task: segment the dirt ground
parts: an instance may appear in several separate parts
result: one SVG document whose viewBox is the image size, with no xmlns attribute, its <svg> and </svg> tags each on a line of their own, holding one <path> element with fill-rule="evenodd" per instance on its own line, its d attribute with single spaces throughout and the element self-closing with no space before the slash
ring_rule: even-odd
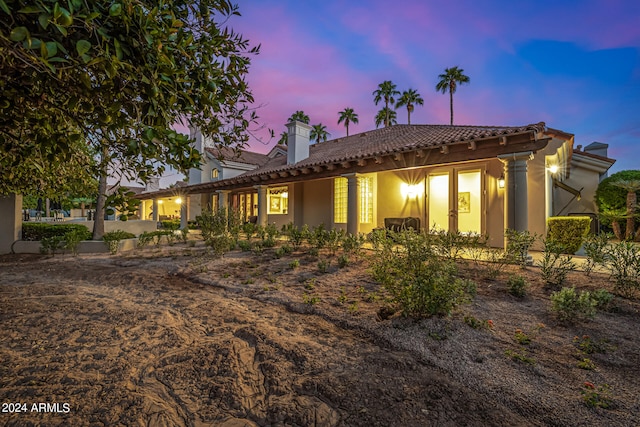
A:
<svg viewBox="0 0 640 427">
<path fill-rule="evenodd" d="M 609 311 L 598 313 L 594 320 L 571 324 L 560 323 L 550 310 L 549 290 L 544 288 L 536 268 L 508 267 L 497 280 L 487 280 L 472 265 L 462 266 L 462 273 L 477 280 L 478 296 L 451 316 L 417 320 L 384 313 L 385 294 L 367 272 L 370 261 L 366 256 L 341 269 L 326 253 L 318 258 L 299 251 L 277 259 L 272 248 L 261 254 L 235 251 L 218 260 L 207 254 L 204 248 L 179 245 L 162 249 L 148 248 L 124 255 L 44 256 L 11 255 L 0 258 L 0 425 L 13 426 L 454 426 L 640 426 L 640 301 L 617 297 Z M 610 386 L 611 408 L 587 407 L 581 393 L 585 382 Z M 590 277 L 572 272 L 568 284 L 582 289 L 611 288 L 605 275 Z M 520 299 L 506 293 L 509 273 L 525 274 L 531 284 L 527 297 Z M 514 338 L 518 328 L 532 341 L 525 345 Z M 331 260 L 327 272 L 319 271 L 318 260 Z M 590 354 L 578 348 L 583 342 L 593 343 Z M 589 358 L 591 370 L 577 366 Z"/>
</svg>

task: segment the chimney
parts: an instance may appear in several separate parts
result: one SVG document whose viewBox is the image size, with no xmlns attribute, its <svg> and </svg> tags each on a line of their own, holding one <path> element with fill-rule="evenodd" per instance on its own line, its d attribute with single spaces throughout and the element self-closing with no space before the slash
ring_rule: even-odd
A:
<svg viewBox="0 0 640 427">
<path fill-rule="evenodd" d="M 203 161 L 206 160 L 206 155 L 204 151 L 204 144 L 203 137 L 202 133 L 199 128 L 195 127 L 190 124 L 189 127 L 190 135 L 190 139 L 194 140 L 193 144 L 194 148 L 200 152 L 203 157 Z M 198 184 L 202 182 L 202 170 L 198 168 L 191 168 L 188 173 L 188 184 Z"/>
<path fill-rule="evenodd" d="M 311 126 L 298 121 L 292 121 L 286 124 L 288 130 L 287 149 L 287 164 L 289 165 L 297 163 L 309 157 L 309 142 Z"/>
<path fill-rule="evenodd" d="M 158 177 L 148 177 L 147 180 L 145 187 L 145 192 L 147 192 L 158 191 L 160 188 L 159 184 L 160 178 Z"/>
</svg>

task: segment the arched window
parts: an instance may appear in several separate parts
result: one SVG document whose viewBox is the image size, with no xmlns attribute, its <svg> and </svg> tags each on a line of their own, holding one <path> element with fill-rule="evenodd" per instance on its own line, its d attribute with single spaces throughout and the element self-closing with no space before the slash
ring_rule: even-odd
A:
<svg viewBox="0 0 640 427">
<path fill-rule="evenodd" d="M 213 168 L 211 172 L 211 180 L 218 179 L 219 175 L 219 172 L 217 168 Z"/>
</svg>

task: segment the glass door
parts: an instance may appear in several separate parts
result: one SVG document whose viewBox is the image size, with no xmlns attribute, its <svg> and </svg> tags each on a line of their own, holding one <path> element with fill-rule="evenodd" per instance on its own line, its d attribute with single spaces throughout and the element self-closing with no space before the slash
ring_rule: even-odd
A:
<svg viewBox="0 0 640 427">
<path fill-rule="evenodd" d="M 481 177 L 482 175 L 480 170 L 472 170 L 468 171 L 457 171 L 457 206 L 455 218 L 456 218 L 456 229 L 465 234 L 475 233 L 481 235 L 482 225 L 482 192 Z"/>
<path fill-rule="evenodd" d="M 428 205 L 428 222 L 427 227 L 430 231 L 431 229 L 448 231 L 450 228 L 450 210 L 449 173 L 442 173 L 440 174 L 430 174 L 428 177 L 427 189 Z"/>
</svg>

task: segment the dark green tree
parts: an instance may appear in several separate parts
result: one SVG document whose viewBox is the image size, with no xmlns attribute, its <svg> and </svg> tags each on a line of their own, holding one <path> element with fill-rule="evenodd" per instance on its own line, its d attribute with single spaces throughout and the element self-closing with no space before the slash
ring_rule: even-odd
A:
<svg viewBox="0 0 640 427">
<path fill-rule="evenodd" d="M 317 142 L 327 141 L 327 140 L 330 135 L 330 133 L 326 130 L 326 126 L 325 126 L 320 123 L 319 124 L 313 125 L 310 133 L 310 137 L 311 139 L 316 141 Z"/>
<path fill-rule="evenodd" d="M 343 111 L 338 113 L 339 115 L 338 124 L 344 122 L 346 130 L 347 136 L 349 136 L 349 123 L 357 124 L 359 123 L 358 114 L 354 112 L 353 108 L 346 107 Z"/>
<path fill-rule="evenodd" d="M 453 109 L 453 95 L 456 91 L 458 85 L 470 83 L 470 78 L 462 73 L 465 71 L 456 66 L 451 68 L 446 68 L 444 74 L 441 74 L 437 77 L 440 79 L 436 86 L 436 90 L 443 93 L 449 92 L 450 96 L 450 124 L 453 125 L 454 110 Z"/>
<path fill-rule="evenodd" d="M 309 124 L 310 120 L 309 116 L 304 113 L 304 111 L 299 110 L 292 114 L 288 120 L 288 122 L 295 121 L 299 121 L 306 124 Z"/>
<path fill-rule="evenodd" d="M 379 102 L 383 100 L 385 103 L 385 108 L 381 111 L 385 111 L 386 115 L 384 121 L 385 128 L 390 125 L 390 111 L 389 104 L 394 105 L 395 101 L 395 96 L 400 95 L 400 92 L 396 90 L 396 85 L 391 81 L 384 81 L 378 85 L 378 88 L 373 92 L 375 105 L 378 105 Z"/>
<path fill-rule="evenodd" d="M 410 124 L 410 117 L 413 112 L 416 105 L 424 105 L 424 101 L 420 94 L 416 90 L 412 89 L 407 89 L 409 90 L 404 91 L 395 106 L 396 109 L 403 106 L 406 106 L 408 115 L 408 124 Z"/>
<path fill-rule="evenodd" d="M 391 110 L 385 106 L 380 110 L 379 110 L 375 117 L 375 124 L 377 129 L 381 124 L 385 124 L 385 127 L 389 125 L 393 125 L 397 124 L 397 114 L 395 110 Z"/>
<path fill-rule="evenodd" d="M 200 164 L 201 158 L 187 137 L 173 130 L 172 125 L 190 123 L 221 145 L 243 146 L 248 138 L 245 130 L 256 117 L 248 105 L 254 101 L 245 80 L 252 54 L 258 53 L 258 47 L 251 47 L 248 41 L 224 25 L 229 16 L 238 15 L 238 9 L 227 0 L 169 0 L 161 2 L 149 0 L 72 0 L 62 3 L 50 0 L 0 0 L 0 147 L 0 165 L 3 175 L 32 158 L 35 153 L 42 158 L 48 169 L 55 169 L 75 157 L 78 143 L 88 143 L 98 162 L 93 172 L 100 177 L 97 211 L 104 211 L 107 173 L 118 170 L 120 178 L 143 181 L 149 177 L 163 172 L 166 164 L 184 172 Z M 24 190 L 19 176 L 15 174 L 1 187 L 4 193 Z M 28 162 L 29 173 L 37 182 L 45 169 Z M 100 238 L 105 225 L 97 220 L 93 238 Z"/>
</svg>

